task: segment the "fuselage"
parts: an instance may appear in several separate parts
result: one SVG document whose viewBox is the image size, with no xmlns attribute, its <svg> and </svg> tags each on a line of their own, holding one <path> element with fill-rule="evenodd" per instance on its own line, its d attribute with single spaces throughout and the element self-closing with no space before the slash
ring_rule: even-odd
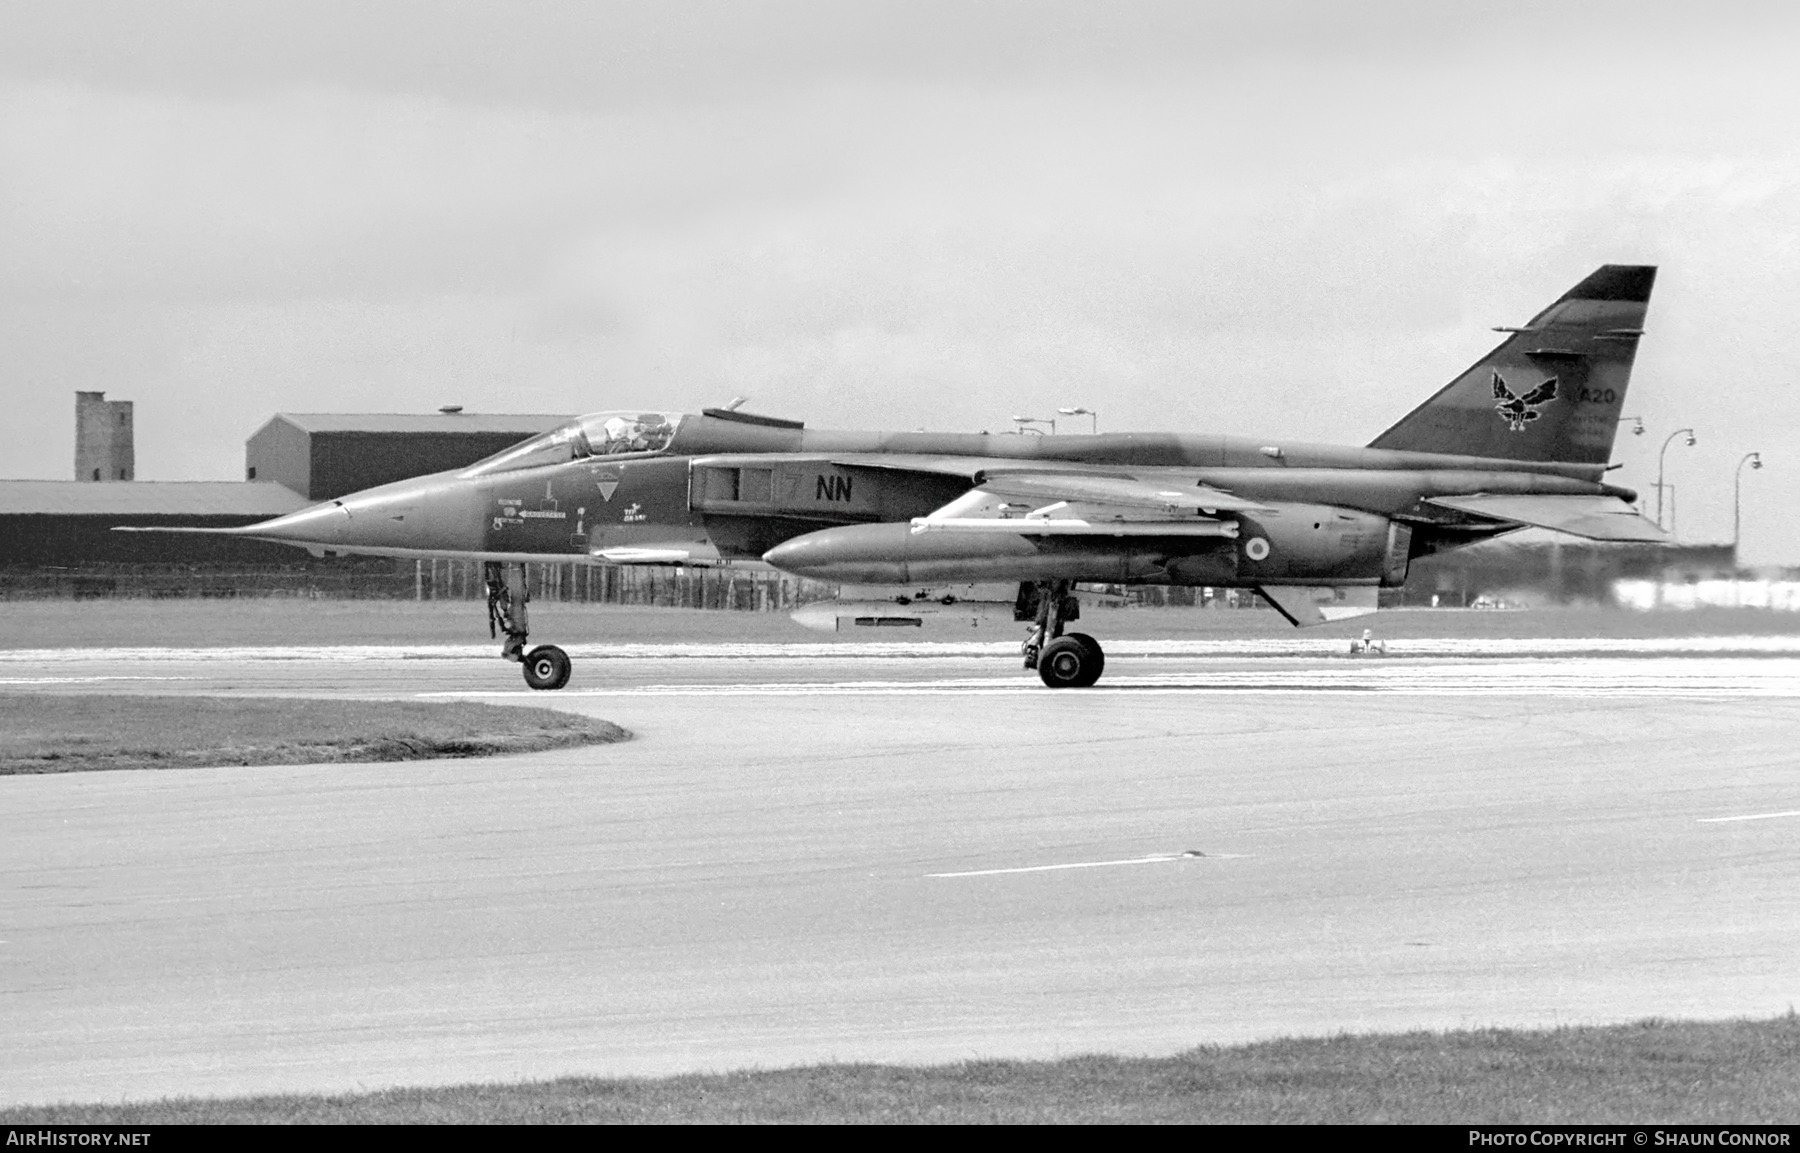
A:
<svg viewBox="0 0 1800 1153">
<path fill-rule="evenodd" d="M 1376 539 L 1392 518 L 1408 518 L 1412 556 L 1493 535 L 1493 528 L 1424 502 L 1432 496 L 1477 493 L 1633 496 L 1602 481 L 1600 466 L 1513 461 L 1213 435 L 1146 433 L 1050 435 L 865 432 L 806 429 L 786 423 L 728 415 L 624 414 L 650 428 L 647 437 L 620 430 L 621 413 L 585 417 L 473 466 L 369 489 L 239 531 L 324 552 L 521 562 L 640 561 L 671 563 L 758 561 L 793 539 L 839 526 L 886 526 L 897 542 L 906 523 L 934 512 L 996 473 L 1037 466 L 1125 476 L 1148 470 L 1268 505 L 1266 511 L 1239 515 L 1248 532 L 1283 533 L 1280 556 L 1294 571 L 1257 573 L 1261 580 L 1349 574 L 1345 558 L 1370 553 L 1373 576 L 1396 541 Z M 1219 543 L 1151 541 L 1110 549 L 1089 579 L 1172 580 L 1232 584 L 1243 557 L 1222 568 Z M 953 568 L 964 553 L 1014 556 L 1027 546 L 1002 534 L 989 540 L 907 546 L 944 555 Z M 851 567 L 835 574 L 827 567 L 814 574 L 850 580 L 913 579 L 909 569 Z M 1040 553 L 1094 552 L 1091 543 L 1030 545 Z M 875 528 L 860 532 L 880 553 Z"/>
</svg>

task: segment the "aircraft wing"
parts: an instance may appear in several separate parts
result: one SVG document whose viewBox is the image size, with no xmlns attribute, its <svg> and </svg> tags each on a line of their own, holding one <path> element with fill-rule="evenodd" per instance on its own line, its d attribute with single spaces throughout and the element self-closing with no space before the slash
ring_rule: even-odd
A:
<svg viewBox="0 0 1800 1153">
<path fill-rule="evenodd" d="M 1216 519 L 1217 513 L 1261 509 L 1265 506 L 1199 482 L 1193 470 L 1168 468 L 1131 469 L 1095 468 L 1079 463 L 990 457 L 933 456 L 922 454 L 841 454 L 830 458 L 833 465 L 926 473 L 964 478 L 976 487 L 931 515 L 912 519 L 913 532 L 1002 530 L 1026 535 L 1185 536 L 1236 537 L 1237 523 Z"/>
<path fill-rule="evenodd" d="M 1558 531 L 1599 541 L 1655 543 L 1666 543 L 1670 537 L 1618 497 L 1538 494 L 1476 494 L 1468 496 L 1447 496 L 1427 498 L 1428 503 L 1500 521 L 1508 521 Z"/>
<path fill-rule="evenodd" d="M 1185 483 L 1175 477 L 1092 474 L 1077 472 L 1023 470 L 1017 471 L 990 470 L 979 488 L 996 495 L 1030 500 L 1083 502 L 1123 508 L 1185 514 L 1257 510 L 1266 506 L 1190 480 Z"/>
<path fill-rule="evenodd" d="M 1057 501 L 1083 501 L 1162 511 L 1237 511 L 1264 510 L 1267 506 L 1197 482 L 1195 470 L 1163 467 L 1142 469 L 1098 468 L 1080 463 L 993 457 L 935 456 L 920 454 L 848 454 L 831 456 L 831 463 L 841 466 L 927 473 L 964 478 L 992 493 L 1028 500 Z"/>
<path fill-rule="evenodd" d="M 830 455 L 829 459 L 832 464 L 848 467 L 935 474 L 962 478 L 974 482 L 986 474 L 989 469 L 996 467 L 1017 467 L 1020 462 L 1004 458 L 988 458 L 968 456 L 892 453 L 851 453 Z"/>
<path fill-rule="evenodd" d="M 1023 470 L 984 477 L 974 489 L 934 512 L 912 520 L 912 532 L 1009 532 L 1027 536 L 1200 536 L 1236 538 L 1238 522 L 1217 517 L 1219 511 L 1257 507 L 1220 490 L 1192 484 L 1185 488 L 1138 478 L 1087 473 Z"/>
</svg>

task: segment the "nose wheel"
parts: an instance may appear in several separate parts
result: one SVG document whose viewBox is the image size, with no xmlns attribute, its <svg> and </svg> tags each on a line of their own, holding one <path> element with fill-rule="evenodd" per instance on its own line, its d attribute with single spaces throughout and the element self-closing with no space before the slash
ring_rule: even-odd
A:
<svg viewBox="0 0 1800 1153">
<path fill-rule="evenodd" d="M 535 690 L 557 690 L 565 686 L 570 676 L 571 661 L 563 650 L 553 644 L 535 647 L 525 655 L 522 663 L 524 678 L 529 687 Z"/>
</svg>

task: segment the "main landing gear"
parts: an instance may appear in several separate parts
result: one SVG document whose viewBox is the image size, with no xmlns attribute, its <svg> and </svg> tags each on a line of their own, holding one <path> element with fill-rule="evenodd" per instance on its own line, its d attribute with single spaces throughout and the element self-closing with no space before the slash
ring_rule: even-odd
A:
<svg viewBox="0 0 1800 1153">
<path fill-rule="evenodd" d="M 1072 582 L 1066 581 L 1021 583 L 1015 610 L 1015 620 L 1035 620 L 1034 628 L 1023 645 L 1024 667 L 1038 672 L 1044 684 L 1052 688 L 1077 688 L 1093 686 L 1104 670 L 1105 658 L 1099 643 L 1085 633 L 1063 633 L 1064 623 L 1079 619 L 1079 601 L 1071 594 Z"/>
<path fill-rule="evenodd" d="M 564 650 L 552 645 L 539 646 L 527 652 L 529 595 L 524 564 L 488 562 L 483 566 L 487 592 L 490 636 L 504 635 L 501 652 L 503 659 L 521 663 L 526 684 L 534 690 L 557 690 L 565 686 L 571 674 L 571 662 Z"/>
</svg>

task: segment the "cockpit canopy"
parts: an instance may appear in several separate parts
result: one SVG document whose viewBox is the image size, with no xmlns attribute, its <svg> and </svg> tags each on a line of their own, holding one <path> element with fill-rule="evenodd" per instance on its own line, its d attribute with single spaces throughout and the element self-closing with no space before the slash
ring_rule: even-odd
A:
<svg viewBox="0 0 1800 1153">
<path fill-rule="evenodd" d="M 590 413 L 475 463 L 463 472 L 462 476 L 478 476 L 545 466 L 589 458 L 627 457 L 662 452 L 671 443 L 683 414 L 633 411 Z"/>
</svg>

